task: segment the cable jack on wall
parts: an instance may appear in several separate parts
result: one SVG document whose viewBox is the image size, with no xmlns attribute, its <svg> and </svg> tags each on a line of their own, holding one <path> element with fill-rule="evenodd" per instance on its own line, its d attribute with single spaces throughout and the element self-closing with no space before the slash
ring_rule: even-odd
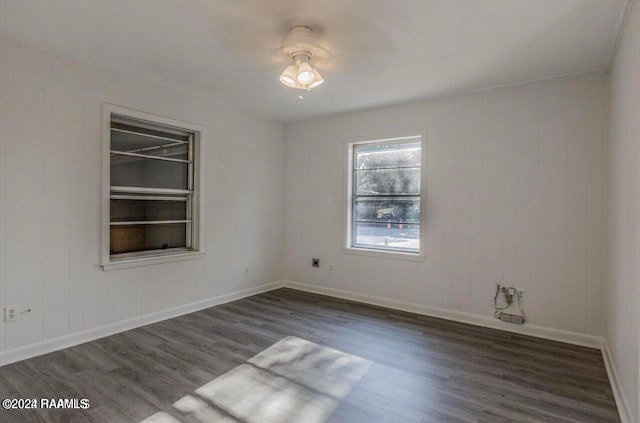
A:
<svg viewBox="0 0 640 423">
<path fill-rule="evenodd" d="M 494 298 L 494 317 L 505 322 L 520 324 L 524 324 L 527 320 L 525 312 L 522 310 L 521 303 L 520 294 L 517 288 L 503 286 L 498 283 L 496 286 L 496 292 Z"/>
</svg>

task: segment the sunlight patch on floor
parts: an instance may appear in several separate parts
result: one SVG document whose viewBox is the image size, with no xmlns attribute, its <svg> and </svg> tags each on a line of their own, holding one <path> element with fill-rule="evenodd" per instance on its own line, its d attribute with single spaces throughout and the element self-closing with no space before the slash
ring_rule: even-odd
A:
<svg viewBox="0 0 640 423">
<path fill-rule="evenodd" d="M 140 423 L 181 423 L 181 422 L 169 414 L 161 411 L 154 414 Z"/>
<path fill-rule="evenodd" d="M 245 423 L 282 423 L 293 422 L 320 423 L 324 422 L 367 371 L 372 363 L 365 359 L 329 348 L 295 337 L 287 337 L 242 364 L 197 389 L 193 394 L 185 396 L 174 403 L 175 409 L 202 422 Z M 161 413 L 156 413 L 143 423 L 165 423 L 163 420 L 149 420 Z M 170 419 L 166 423 L 174 423 L 176 419 L 165 413 Z"/>
</svg>

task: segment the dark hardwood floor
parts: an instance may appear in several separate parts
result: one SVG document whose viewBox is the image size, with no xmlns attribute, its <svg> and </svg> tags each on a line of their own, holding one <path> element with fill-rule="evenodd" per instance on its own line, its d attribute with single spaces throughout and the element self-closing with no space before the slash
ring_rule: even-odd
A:
<svg viewBox="0 0 640 423">
<path fill-rule="evenodd" d="M 91 406 L 88 410 L 0 410 L 0 422 L 44 421 L 49 422 L 140 422 L 161 411 L 173 417 L 157 422 L 198 422 L 197 416 L 176 410 L 174 403 L 286 337 L 293 336 L 369 360 L 373 363 L 330 415 L 326 422 L 406 423 L 417 422 L 619 422 L 618 415 L 601 354 L 598 350 L 528 337 L 286 289 L 281 289 L 147 326 L 0 368 L 0 398 L 88 398 Z"/>
</svg>

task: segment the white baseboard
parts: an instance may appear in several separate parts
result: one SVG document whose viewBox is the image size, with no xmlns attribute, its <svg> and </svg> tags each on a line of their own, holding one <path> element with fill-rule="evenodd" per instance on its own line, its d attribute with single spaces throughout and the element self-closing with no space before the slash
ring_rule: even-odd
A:
<svg viewBox="0 0 640 423">
<path fill-rule="evenodd" d="M 484 316 L 463 312 L 378 297 L 364 294 L 290 281 L 282 281 L 283 286 L 298 290 L 330 296 L 384 307 L 434 317 L 495 329 L 557 341 L 600 349 L 602 345 L 602 337 L 527 324 L 519 325 L 504 322 L 489 316 Z"/>
<path fill-rule="evenodd" d="M 0 366 L 73 346 L 146 325 L 233 301 L 280 288 L 283 284 L 279 281 L 222 295 L 188 304 L 165 310 L 102 326 L 92 329 L 74 333 L 53 339 L 0 353 Z"/>
<path fill-rule="evenodd" d="M 603 358 L 609 379 L 614 395 L 617 407 L 620 415 L 621 423 L 632 423 L 630 408 L 623 391 L 613 358 L 606 339 L 603 339 L 602 350 Z"/>
<path fill-rule="evenodd" d="M 358 293 L 291 281 L 277 281 L 256 287 L 238 291 L 196 302 L 88 330 L 75 333 L 32 345 L 0 353 L 0 366 L 73 346 L 146 325 L 273 290 L 284 287 L 373 305 L 485 327 L 583 346 L 601 349 L 604 361 L 622 423 L 631 423 L 630 410 L 620 384 L 619 378 L 606 340 L 600 337 L 527 324 L 518 326 L 506 323 L 490 317 L 395 300 Z"/>
<path fill-rule="evenodd" d="M 509 324 L 490 317 L 395 300 L 331 288 L 291 281 L 281 281 L 281 285 L 287 288 L 344 299 L 434 317 L 500 330 L 577 345 L 595 348 L 601 350 L 606 369 L 613 392 L 622 423 L 632 423 L 630 409 L 624 395 L 610 351 L 605 339 L 601 337 L 528 324 L 520 325 Z"/>
</svg>

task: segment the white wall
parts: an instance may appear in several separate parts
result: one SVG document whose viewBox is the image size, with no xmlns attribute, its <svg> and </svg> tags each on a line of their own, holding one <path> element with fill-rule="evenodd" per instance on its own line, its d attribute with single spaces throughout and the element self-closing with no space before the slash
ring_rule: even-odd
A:
<svg viewBox="0 0 640 423">
<path fill-rule="evenodd" d="M 528 290 L 525 306 L 531 324 L 589 335 L 601 335 L 601 286 L 603 271 L 603 219 L 606 75 L 537 82 L 478 93 L 289 124 L 285 127 L 286 153 L 285 279 L 293 281 L 481 316 L 491 316 L 495 283 L 499 280 Z M 372 136 L 419 129 L 427 130 L 426 197 L 427 259 L 422 263 L 342 254 L 342 211 L 344 196 L 345 139 L 352 137 Z M 312 256 L 321 258 L 321 269 L 313 269 L 310 264 Z M 328 264 L 334 264 L 334 273 L 329 273 Z"/>
<path fill-rule="evenodd" d="M 608 236 L 606 242 L 607 260 L 604 296 L 604 336 L 609 347 L 633 422 L 640 421 L 639 356 L 640 282 L 640 127 L 640 6 L 636 3 L 632 9 L 611 73 L 610 124 L 610 133 L 608 146 L 607 181 L 608 187 L 607 232 Z"/>
<path fill-rule="evenodd" d="M 19 321 L 0 325 L 0 351 L 7 351 L 133 318 L 279 280 L 282 273 L 283 216 L 283 125 L 279 123 L 248 115 L 225 105 L 205 100 L 179 90 L 130 79 L 0 39 L 0 304 L 18 304 L 33 311 L 21 316 Z M 102 102 L 107 102 L 206 126 L 206 190 L 204 194 L 207 253 L 204 259 L 106 272 L 100 268 Z M 249 276 L 244 275 L 244 266 L 250 267 Z"/>
</svg>

